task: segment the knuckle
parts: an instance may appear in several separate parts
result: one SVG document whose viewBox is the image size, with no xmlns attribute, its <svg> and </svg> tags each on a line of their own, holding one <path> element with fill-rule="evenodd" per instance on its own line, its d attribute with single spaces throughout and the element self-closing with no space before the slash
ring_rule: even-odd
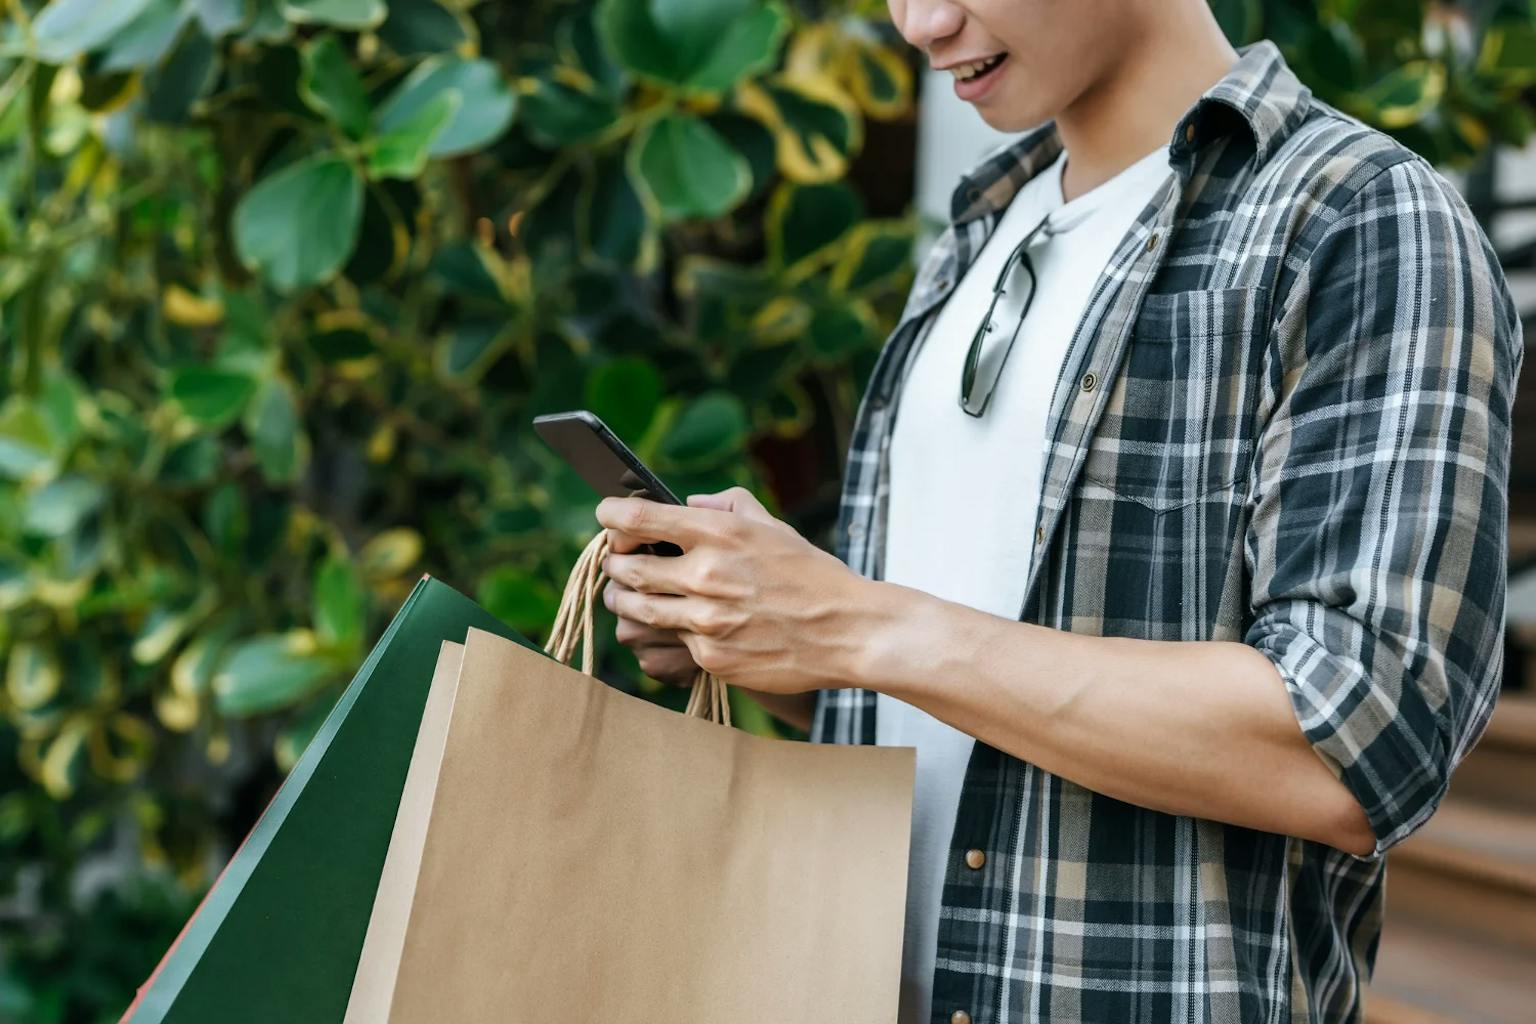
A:
<svg viewBox="0 0 1536 1024">
<path fill-rule="evenodd" d="M 629 532 L 640 532 L 650 525 L 652 516 L 644 501 L 634 500 L 625 505 L 619 519 L 624 529 Z"/>
<path fill-rule="evenodd" d="M 693 654 L 694 661 L 698 668 L 714 674 L 725 674 L 727 670 L 723 647 L 708 641 L 702 641 L 697 644 Z"/>
<path fill-rule="evenodd" d="M 717 559 L 701 555 L 696 562 L 693 575 L 696 583 L 706 587 L 721 582 L 722 566 Z"/>
</svg>

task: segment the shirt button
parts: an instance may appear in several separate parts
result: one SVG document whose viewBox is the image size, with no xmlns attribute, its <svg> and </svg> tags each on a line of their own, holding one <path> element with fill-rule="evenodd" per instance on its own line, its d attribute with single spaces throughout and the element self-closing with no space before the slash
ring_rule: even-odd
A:
<svg viewBox="0 0 1536 1024">
<path fill-rule="evenodd" d="M 849 524 L 847 531 L 849 537 L 856 540 L 862 537 L 864 533 L 864 526 L 862 522 L 856 521 Z"/>
<path fill-rule="evenodd" d="M 1081 381 L 1081 387 L 1084 392 L 1092 392 L 1096 386 L 1097 378 L 1093 372 L 1085 373 Z"/>
<path fill-rule="evenodd" d="M 1193 143 L 1196 135 L 1196 129 L 1194 123 L 1190 122 L 1186 126 L 1184 133 L 1184 138 L 1187 143 Z"/>
<path fill-rule="evenodd" d="M 963 1010 L 955 1010 L 950 1017 L 951 1024 L 971 1024 L 972 1019 L 970 1014 Z"/>
<path fill-rule="evenodd" d="M 1044 542 L 1044 534 L 1043 527 L 1037 527 L 1035 534 L 1035 543 L 1038 545 Z"/>
<path fill-rule="evenodd" d="M 965 853 L 965 862 L 970 869 L 979 870 L 984 866 L 986 859 L 985 852 L 977 848 L 972 848 Z"/>
<path fill-rule="evenodd" d="M 1159 232 L 1153 232 L 1148 238 L 1144 249 L 1148 252 L 1153 251 L 1159 243 L 1160 237 Z"/>
</svg>

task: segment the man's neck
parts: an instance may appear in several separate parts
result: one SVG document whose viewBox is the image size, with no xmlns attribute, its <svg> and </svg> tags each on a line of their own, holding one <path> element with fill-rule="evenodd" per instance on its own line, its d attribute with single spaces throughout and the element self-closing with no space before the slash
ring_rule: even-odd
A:
<svg viewBox="0 0 1536 1024">
<path fill-rule="evenodd" d="M 1063 198 L 1068 201 L 1103 183 L 1168 141 L 1178 121 L 1192 104 L 1231 69 L 1237 55 L 1203 5 L 1171 4 L 1136 46 L 1112 61 L 1106 73 L 1055 119 L 1069 159 L 1062 178 Z"/>
</svg>

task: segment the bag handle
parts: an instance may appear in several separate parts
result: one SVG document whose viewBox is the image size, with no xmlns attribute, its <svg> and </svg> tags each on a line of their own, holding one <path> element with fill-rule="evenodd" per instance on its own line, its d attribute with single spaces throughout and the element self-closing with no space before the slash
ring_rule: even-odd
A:
<svg viewBox="0 0 1536 1024">
<path fill-rule="evenodd" d="M 610 548 L 609 532 L 604 528 L 589 541 L 568 577 L 556 618 L 544 650 L 563 664 L 570 664 L 578 642 L 582 648 L 581 671 L 589 676 L 593 673 L 595 651 L 594 636 L 594 610 L 598 595 L 608 578 L 602 569 L 603 560 Z M 731 717 L 727 686 L 723 680 L 701 669 L 695 676 L 685 714 L 730 727 Z"/>
</svg>

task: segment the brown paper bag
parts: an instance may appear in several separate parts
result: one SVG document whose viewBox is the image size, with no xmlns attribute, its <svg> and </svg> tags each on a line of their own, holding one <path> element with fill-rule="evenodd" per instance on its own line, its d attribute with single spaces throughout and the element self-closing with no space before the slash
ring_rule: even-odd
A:
<svg viewBox="0 0 1536 1024">
<path fill-rule="evenodd" d="M 613 1024 L 695 1021 L 764 1024 L 813 1019 L 889 1024 L 897 1013 L 914 757 L 910 749 L 810 745 L 751 736 L 706 719 L 728 717 L 723 683 L 701 677 L 687 717 L 617 691 L 558 662 L 484 632 L 469 631 L 452 696 L 441 694 L 457 652 L 446 644 L 414 757 L 431 760 L 437 746 L 428 731 L 444 727 L 432 708 L 450 706 L 433 797 L 420 795 L 432 770 L 412 765 L 349 1007 L 348 1021 L 457 1022 L 559 1020 Z M 588 639 L 582 664 L 590 671 L 591 604 L 600 583 L 601 534 L 573 574 L 550 647 L 563 661 L 579 633 Z"/>
</svg>

